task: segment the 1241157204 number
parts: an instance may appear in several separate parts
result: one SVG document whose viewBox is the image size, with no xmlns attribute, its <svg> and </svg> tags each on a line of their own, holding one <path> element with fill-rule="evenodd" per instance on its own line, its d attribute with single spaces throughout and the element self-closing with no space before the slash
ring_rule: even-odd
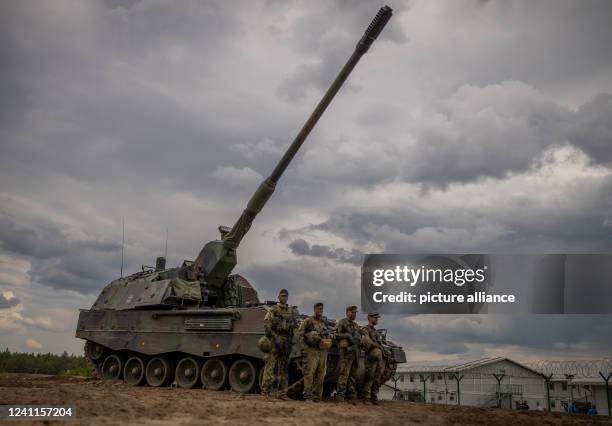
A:
<svg viewBox="0 0 612 426">
<path fill-rule="evenodd" d="M 11 417 L 73 417 L 73 411 L 72 407 L 54 407 L 32 406 L 17 406 L 13 407 L 8 407 L 8 416 Z"/>
</svg>

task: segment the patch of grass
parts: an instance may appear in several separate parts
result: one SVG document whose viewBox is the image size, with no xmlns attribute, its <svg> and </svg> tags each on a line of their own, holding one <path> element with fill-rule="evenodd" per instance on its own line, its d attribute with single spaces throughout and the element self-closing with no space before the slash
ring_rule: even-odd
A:
<svg viewBox="0 0 612 426">
<path fill-rule="evenodd" d="M 79 367 L 69 370 L 68 370 L 63 374 L 66 376 L 72 376 L 89 377 L 93 377 L 93 368 L 90 366 L 92 365 L 88 365 L 84 367 Z"/>
</svg>

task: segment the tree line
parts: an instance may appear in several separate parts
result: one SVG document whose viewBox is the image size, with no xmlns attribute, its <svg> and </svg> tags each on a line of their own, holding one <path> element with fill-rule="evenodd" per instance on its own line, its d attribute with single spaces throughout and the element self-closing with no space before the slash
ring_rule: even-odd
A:
<svg viewBox="0 0 612 426">
<path fill-rule="evenodd" d="M 0 352 L 0 372 L 23 373 L 84 376 L 88 377 L 92 375 L 92 368 L 84 356 L 69 354 L 65 351 L 60 355 L 50 353 L 42 354 L 15 352 L 11 352 L 8 348 L 4 351 Z"/>
</svg>

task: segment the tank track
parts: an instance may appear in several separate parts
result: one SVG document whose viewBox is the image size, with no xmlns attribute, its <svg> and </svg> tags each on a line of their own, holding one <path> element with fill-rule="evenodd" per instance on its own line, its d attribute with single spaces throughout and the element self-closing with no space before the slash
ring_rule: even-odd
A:
<svg viewBox="0 0 612 426">
<path fill-rule="evenodd" d="M 234 356 L 214 358 L 197 357 L 182 353 L 177 353 L 149 356 L 138 353 L 123 351 L 114 351 L 104 347 L 102 351 L 91 349 L 101 346 L 89 341 L 85 343 L 84 353 L 94 372 L 94 377 L 104 380 L 122 380 L 131 386 L 178 387 L 187 389 L 200 388 L 211 390 L 223 390 L 230 389 L 239 393 L 260 393 L 263 376 L 263 360 Z M 303 382 L 301 375 L 300 360 L 295 359 L 290 368 L 290 396 L 300 398 Z M 393 362 L 386 362 L 384 373 L 383 382 L 389 380 L 395 372 L 397 364 Z M 327 396 L 333 394 L 335 389 L 335 383 L 329 382 L 325 387 Z M 338 360 L 330 360 L 331 372 L 335 375 L 339 372 L 334 367 Z"/>
<path fill-rule="evenodd" d="M 94 376 L 103 380 L 124 380 L 128 385 L 137 386 L 195 388 L 202 388 L 212 390 L 222 390 L 229 389 L 241 393 L 254 393 L 260 390 L 263 371 L 263 361 L 249 357 L 231 356 L 212 358 L 199 357 L 181 353 L 174 353 L 150 356 L 139 353 L 124 351 L 116 351 L 106 348 L 96 353 L 92 348 L 99 345 L 92 342 L 86 342 L 84 353 L 94 372 Z"/>
</svg>

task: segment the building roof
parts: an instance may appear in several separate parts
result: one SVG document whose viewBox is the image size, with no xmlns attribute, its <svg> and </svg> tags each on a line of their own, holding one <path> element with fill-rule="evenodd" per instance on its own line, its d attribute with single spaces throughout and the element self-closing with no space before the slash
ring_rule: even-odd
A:
<svg viewBox="0 0 612 426">
<path fill-rule="evenodd" d="M 505 357 L 486 357 L 475 360 L 452 365 L 403 365 L 399 367 L 397 371 L 400 373 L 421 373 L 430 372 L 453 373 L 459 373 L 481 367 L 487 366 L 504 361 L 506 361 L 516 365 L 537 375 L 542 375 L 542 373 L 529 367 Z"/>
</svg>

